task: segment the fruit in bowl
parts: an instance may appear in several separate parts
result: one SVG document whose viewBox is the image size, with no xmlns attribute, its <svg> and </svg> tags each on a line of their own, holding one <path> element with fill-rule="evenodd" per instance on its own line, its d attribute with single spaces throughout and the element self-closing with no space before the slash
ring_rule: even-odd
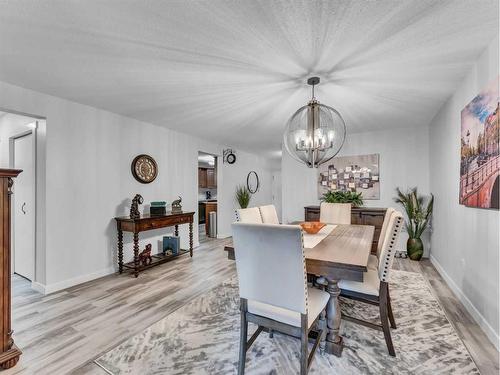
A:
<svg viewBox="0 0 500 375">
<path fill-rule="evenodd" d="M 315 221 L 317 222 L 304 222 L 300 224 L 300 225 L 305 232 L 309 234 L 316 234 L 327 224 L 319 222 Z"/>
</svg>

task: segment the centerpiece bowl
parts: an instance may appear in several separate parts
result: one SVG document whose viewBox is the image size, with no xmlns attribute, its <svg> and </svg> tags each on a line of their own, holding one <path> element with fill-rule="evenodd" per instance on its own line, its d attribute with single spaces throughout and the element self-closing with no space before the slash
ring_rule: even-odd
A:
<svg viewBox="0 0 500 375">
<path fill-rule="evenodd" d="M 305 232 L 309 234 L 316 234 L 327 224 L 319 222 L 315 221 L 316 222 L 304 222 L 300 224 L 300 225 Z"/>
</svg>

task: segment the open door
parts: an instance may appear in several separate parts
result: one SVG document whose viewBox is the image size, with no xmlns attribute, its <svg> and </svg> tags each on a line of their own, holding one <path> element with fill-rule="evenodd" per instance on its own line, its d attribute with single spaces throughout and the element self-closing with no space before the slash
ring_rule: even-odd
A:
<svg viewBox="0 0 500 375">
<path fill-rule="evenodd" d="M 13 162 L 14 168 L 24 170 L 16 180 L 13 197 L 13 215 L 14 233 L 13 238 L 14 272 L 32 281 L 35 279 L 35 168 L 34 145 L 34 136 L 33 132 L 29 132 L 13 138 Z"/>
</svg>

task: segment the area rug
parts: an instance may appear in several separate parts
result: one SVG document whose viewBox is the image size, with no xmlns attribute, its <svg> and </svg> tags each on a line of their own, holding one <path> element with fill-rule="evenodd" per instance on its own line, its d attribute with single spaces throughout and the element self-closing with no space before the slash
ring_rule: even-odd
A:
<svg viewBox="0 0 500 375">
<path fill-rule="evenodd" d="M 398 328 L 391 332 L 397 356 L 395 358 L 388 355 L 382 332 L 342 320 L 341 333 L 344 337 L 345 347 L 341 358 L 317 352 L 310 370 L 312 374 L 479 374 L 478 370 L 429 288 L 421 274 L 393 270 L 391 281 L 391 294 L 395 316 Z M 238 307 L 239 302 L 237 280 L 233 278 L 204 294 L 97 359 L 96 363 L 112 375 L 125 374 L 236 374 L 238 361 L 239 331 L 240 319 Z M 274 338 L 262 332 L 248 352 L 246 366 L 246 374 L 297 374 L 299 370 L 299 340 L 275 333 Z M 342 300 L 342 309 L 347 313 L 376 323 L 379 318 L 378 309 L 373 306 Z M 257 326 L 251 325 L 248 331 L 253 332 Z"/>
</svg>

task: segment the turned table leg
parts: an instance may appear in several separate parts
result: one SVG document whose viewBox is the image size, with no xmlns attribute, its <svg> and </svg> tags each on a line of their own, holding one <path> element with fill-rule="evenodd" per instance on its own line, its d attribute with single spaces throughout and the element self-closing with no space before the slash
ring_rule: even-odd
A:
<svg viewBox="0 0 500 375">
<path fill-rule="evenodd" d="M 123 271 L 123 232 L 122 230 L 118 230 L 118 259 L 119 273 L 121 274 Z"/>
<path fill-rule="evenodd" d="M 328 280 L 328 284 L 326 290 L 330 295 L 330 299 L 327 305 L 326 311 L 327 331 L 325 346 L 325 351 L 330 354 L 340 357 L 343 349 L 343 342 L 342 338 L 339 334 L 341 319 L 341 312 L 338 298 L 340 291 L 337 280 Z"/>
<path fill-rule="evenodd" d="M 177 238 L 179 235 L 179 226 L 177 225 L 175 225 L 174 230 L 174 234 Z"/>
<path fill-rule="evenodd" d="M 134 232 L 133 237 L 134 247 L 133 245 L 134 257 L 134 275 L 137 279 L 139 272 L 139 237 L 137 232 Z"/>
<path fill-rule="evenodd" d="M 193 224 L 191 221 L 189 224 L 189 243 L 190 249 L 189 247 L 190 253 L 191 258 L 193 255 Z"/>
</svg>

